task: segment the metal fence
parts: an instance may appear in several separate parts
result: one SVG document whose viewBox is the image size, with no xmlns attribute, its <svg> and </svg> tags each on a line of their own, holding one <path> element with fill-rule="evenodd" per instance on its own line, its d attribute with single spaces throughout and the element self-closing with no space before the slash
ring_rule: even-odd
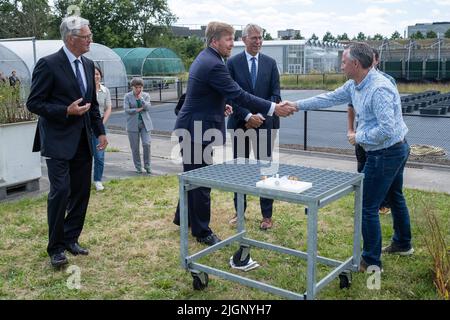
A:
<svg viewBox="0 0 450 320">
<path fill-rule="evenodd" d="M 347 112 L 343 110 L 316 110 L 314 111 L 300 112 L 300 119 L 303 126 L 297 131 L 298 141 L 302 143 L 297 145 L 304 150 L 331 152 L 335 152 L 347 154 L 353 154 L 354 147 L 350 145 L 347 139 Z M 402 114 L 409 131 L 406 137 L 410 145 L 423 145 L 441 148 L 445 151 L 445 155 L 439 156 L 428 156 L 416 157 L 413 155 L 409 158 L 416 161 L 432 162 L 444 165 L 450 165 L 450 116 L 443 115 L 439 116 L 433 115 L 407 114 Z"/>
<path fill-rule="evenodd" d="M 144 86 L 143 90 L 150 94 L 151 102 L 172 103 L 178 100 L 183 93 L 185 92 L 186 88 L 186 83 L 179 79 L 172 81 L 168 81 L 163 79 L 148 81 L 144 80 Z M 121 87 L 109 87 L 110 93 L 111 93 L 112 107 L 114 109 L 123 108 L 123 101 L 125 94 L 131 90 L 131 86 L 123 86 Z"/>
</svg>

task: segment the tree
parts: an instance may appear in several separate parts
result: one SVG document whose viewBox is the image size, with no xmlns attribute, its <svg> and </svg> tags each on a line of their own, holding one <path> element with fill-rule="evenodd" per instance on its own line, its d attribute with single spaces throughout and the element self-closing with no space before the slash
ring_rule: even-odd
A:
<svg viewBox="0 0 450 320">
<path fill-rule="evenodd" d="M 319 38 L 314 34 L 316 33 L 313 33 L 309 40 L 318 40 Z"/>
<path fill-rule="evenodd" d="M 336 39 L 340 41 L 344 41 L 348 40 L 346 41 L 350 40 L 347 34 L 348 33 L 344 33 L 341 35 L 337 35 Z"/>
<path fill-rule="evenodd" d="M 42 39 L 47 38 L 51 20 L 51 12 L 47 0 L 26 0 L 18 1 L 0 0 L 0 38 L 30 37 L 33 36 Z"/>
<path fill-rule="evenodd" d="M 450 38 L 450 29 L 448 29 L 445 33 L 445 35 L 444 33 L 445 38 Z"/>
<path fill-rule="evenodd" d="M 431 30 L 426 33 L 426 38 L 433 39 L 437 38 L 437 34 L 433 31 Z"/>
<path fill-rule="evenodd" d="M 356 38 L 356 40 L 361 41 L 363 41 L 367 39 L 364 33 L 363 32 L 359 32 Z"/>
<path fill-rule="evenodd" d="M 168 32 L 168 27 L 174 22 L 176 18 L 170 11 L 167 4 L 167 0 L 108 0 L 86 1 L 56 0 L 54 2 L 56 17 L 54 24 L 55 28 L 61 23 L 61 19 L 67 14 L 67 9 L 70 4 L 75 4 L 79 6 L 81 10 L 81 16 L 89 20 L 91 25 L 91 30 L 94 36 L 95 42 L 103 44 L 110 47 L 123 47 L 146 46 L 155 39 Z"/>
<path fill-rule="evenodd" d="M 301 40 L 306 39 L 301 35 L 300 31 L 299 33 L 296 33 L 296 35 L 294 37 L 295 40 Z"/>
<path fill-rule="evenodd" d="M 266 29 L 263 28 L 263 39 L 266 40 L 273 40 L 272 35 L 271 37 L 270 33 L 268 33 Z"/>
<path fill-rule="evenodd" d="M 264 34 L 264 40 L 273 40 L 273 39 L 270 33 L 268 33 L 268 32 Z"/>
<path fill-rule="evenodd" d="M 413 33 L 410 37 L 412 39 L 424 39 L 424 35 L 419 31 L 415 32 L 417 33 Z"/>
<path fill-rule="evenodd" d="M 399 32 L 397 31 L 395 31 L 391 36 L 391 38 L 389 39 L 394 40 L 400 39 L 402 38 Z"/>
<path fill-rule="evenodd" d="M 374 35 L 372 39 L 373 40 L 382 40 L 384 39 L 383 35 L 382 35 L 378 33 Z"/>
<path fill-rule="evenodd" d="M 323 37 L 323 42 L 331 42 L 335 41 L 335 39 L 333 35 L 332 36 L 331 32 L 327 31 Z"/>
</svg>

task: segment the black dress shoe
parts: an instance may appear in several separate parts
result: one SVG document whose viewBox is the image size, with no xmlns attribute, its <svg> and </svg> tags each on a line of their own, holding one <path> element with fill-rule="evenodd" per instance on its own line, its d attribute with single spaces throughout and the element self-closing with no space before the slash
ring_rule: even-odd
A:
<svg viewBox="0 0 450 320">
<path fill-rule="evenodd" d="M 211 234 L 205 237 L 197 237 L 197 241 L 200 243 L 205 244 L 209 246 L 215 245 L 221 241 L 214 233 L 211 233 Z"/>
<path fill-rule="evenodd" d="M 50 256 L 51 260 L 51 265 L 56 268 L 58 268 L 64 265 L 68 264 L 68 260 L 65 255 L 64 252 L 60 252 L 62 253 L 57 253 Z"/>
<path fill-rule="evenodd" d="M 68 250 L 71 254 L 76 255 L 80 254 L 83 255 L 88 255 L 89 253 L 89 251 L 88 250 L 83 248 L 77 243 L 71 243 L 66 246 L 67 252 Z"/>
</svg>

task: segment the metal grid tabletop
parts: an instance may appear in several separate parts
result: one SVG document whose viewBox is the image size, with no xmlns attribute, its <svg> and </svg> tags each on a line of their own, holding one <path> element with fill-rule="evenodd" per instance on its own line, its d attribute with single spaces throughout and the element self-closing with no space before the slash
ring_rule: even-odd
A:
<svg viewBox="0 0 450 320">
<path fill-rule="evenodd" d="M 207 186 L 212 186 L 217 188 L 218 184 L 224 188 L 231 188 L 237 191 L 241 190 L 247 193 L 258 195 L 262 193 L 269 194 L 272 190 L 259 188 L 255 185 L 257 181 L 261 180 L 262 174 L 268 167 L 268 163 L 264 163 L 260 161 L 244 159 L 235 159 L 224 163 L 208 166 L 179 174 L 185 182 Z M 363 174 L 336 171 L 283 164 L 278 164 L 277 174 L 281 177 L 286 175 L 297 177 L 299 180 L 313 183 L 311 188 L 296 195 L 300 198 L 307 198 L 313 200 L 321 199 L 334 191 L 362 180 Z M 280 192 L 275 190 L 274 192 Z"/>
</svg>

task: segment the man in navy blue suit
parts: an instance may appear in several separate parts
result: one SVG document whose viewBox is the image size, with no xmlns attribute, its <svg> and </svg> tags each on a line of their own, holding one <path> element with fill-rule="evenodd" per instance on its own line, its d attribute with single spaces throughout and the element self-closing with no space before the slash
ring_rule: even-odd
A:
<svg viewBox="0 0 450 320">
<path fill-rule="evenodd" d="M 241 53 L 234 56 L 227 61 L 227 65 L 231 76 L 243 89 L 256 96 L 278 103 L 281 101 L 280 92 L 279 72 L 275 60 L 268 56 L 260 53 L 263 40 L 263 30 L 260 26 L 253 24 L 248 24 L 244 29 L 242 35 L 242 39 L 245 44 L 245 50 Z M 253 130 L 255 134 L 243 135 L 234 134 L 233 139 L 233 154 L 234 158 L 249 158 L 251 144 L 256 158 L 262 160 L 271 160 L 274 142 L 277 132 L 280 126 L 280 120 L 278 116 L 264 116 L 256 109 L 250 106 L 231 103 L 234 111 L 228 120 L 227 128 L 234 130 L 240 129 L 244 131 Z M 271 229 L 273 224 L 272 219 L 273 199 L 260 198 L 260 205 L 263 218 L 260 225 L 261 230 Z M 235 224 L 237 220 L 237 214 L 230 221 L 231 224 Z M 237 196 L 235 193 L 234 198 L 235 208 L 237 208 Z M 247 137 L 242 140 L 238 138 L 243 136 Z M 237 144 L 244 144 L 240 149 Z M 246 208 L 246 199 L 244 205 L 244 212 Z"/>
<path fill-rule="evenodd" d="M 208 147 L 212 143 L 222 145 L 225 141 L 225 126 L 224 113 L 229 114 L 230 110 L 225 108 L 226 101 L 233 101 L 239 104 L 251 107 L 256 111 L 264 116 L 271 116 L 275 114 L 279 116 L 288 116 L 297 110 L 293 107 L 282 106 L 247 93 L 232 79 L 223 59 L 230 56 L 234 43 L 234 30 L 231 25 L 219 22 L 210 22 L 206 30 L 207 46 L 196 58 L 190 68 L 188 84 L 185 101 L 178 115 L 175 126 L 176 134 L 180 137 L 183 159 L 183 168 L 185 172 L 212 164 L 212 153 Z M 188 212 L 192 235 L 197 238 L 198 242 L 208 245 L 213 245 L 221 241 L 212 231 L 209 227 L 210 219 L 210 188 L 198 188 L 188 192 Z M 179 225 L 179 205 L 175 214 L 174 223 Z M 209 137 L 208 133 L 213 131 L 218 132 L 220 136 Z"/>
<path fill-rule="evenodd" d="M 90 195 L 92 159 L 93 152 L 91 135 L 95 134 L 99 141 L 97 148 L 102 150 L 106 148 L 107 142 L 96 96 L 94 73 L 94 63 L 82 55 L 89 51 L 92 38 L 88 21 L 78 16 L 63 18 L 60 29 L 64 46 L 57 52 L 39 60 L 34 68 L 30 93 L 27 103 L 27 108 L 39 116 L 33 151 L 41 151 L 41 155 L 46 158 L 50 188 L 47 212 L 48 216 L 49 238 L 47 250 L 53 267 L 60 267 L 68 263 L 64 250 L 68 251 L 74 255 L 88 255 L 88 250 L 79 246 L 78 239 L 82 231 Z"/>
</svg>

